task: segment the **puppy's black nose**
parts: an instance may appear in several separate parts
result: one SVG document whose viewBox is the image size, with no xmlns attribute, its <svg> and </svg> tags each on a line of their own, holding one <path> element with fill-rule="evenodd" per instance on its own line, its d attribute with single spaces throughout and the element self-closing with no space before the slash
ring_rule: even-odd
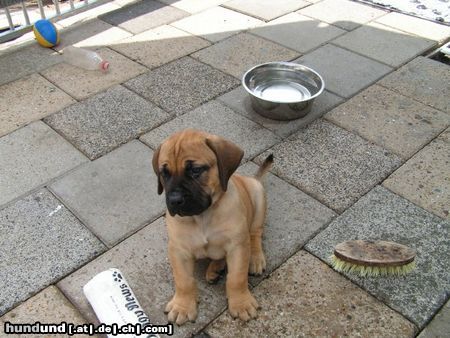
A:
<svg viewBox="0 0 450 338">
<path fill-rule="evenodd" d="M 173 207 L 177 207 L 181 206 L 185 203 L 184 194 L 178 191 L 173 191 L 169 193 L 168 196 L 167 201 L 168 199 L 168 204 Z"/>
</svg>

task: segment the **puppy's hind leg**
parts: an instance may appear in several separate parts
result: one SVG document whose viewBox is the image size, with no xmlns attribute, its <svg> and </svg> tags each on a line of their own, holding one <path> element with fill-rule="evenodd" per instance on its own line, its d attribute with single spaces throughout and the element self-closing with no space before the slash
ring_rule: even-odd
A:
<svg viewBox="0 0 450 338">
<path fill-rule="evenodd" d="M 249 269 L 249 273 L 252 275 L 261 275 L 264 271 L 266 267 L 266 262 L 262 246 L 263 225 L 264 225 L 266 213 L 266 200 L 265 195 L 263 190 L 258 196 L 255 211 L 255 216 L 252 224 L 250 228 L 250 239 L 251 249 Z"/>
<path fill-rule="evenodd" d="M 206 279 L 208 283 L 213 284 L 217 283 L 222 276 L 226 266 L 226 262 L 224 258 L 219 260 L 212 260 L 209 265 L 206 272 Z"/>
</svg>

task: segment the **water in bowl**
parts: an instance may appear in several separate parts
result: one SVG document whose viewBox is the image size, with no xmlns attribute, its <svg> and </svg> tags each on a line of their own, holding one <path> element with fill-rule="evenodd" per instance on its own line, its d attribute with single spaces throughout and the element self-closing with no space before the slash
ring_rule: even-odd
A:
<svg viewBox="0 0 450 338">
<path fill-rule="evenodd" d="M 255 94 L 263 99 L 274 102 L 297 102 L 307 100 L 312 97 L 311 91 L 306 87 L 296 82 L 286 81 L 286 79 L 280 80 L 275 80 L 264 82 L 255 87 L 254 92 Z"/>
</svg>

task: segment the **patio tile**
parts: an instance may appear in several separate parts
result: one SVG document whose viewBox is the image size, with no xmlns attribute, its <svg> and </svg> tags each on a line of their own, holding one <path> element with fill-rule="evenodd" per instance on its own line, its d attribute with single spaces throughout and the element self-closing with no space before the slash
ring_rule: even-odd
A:
<svg viewBox="0 0 450 338">
<path fill-rule="evenodd" d="M 173 7 L 164 5 L 160 2 L 152 0 L 145 0 L 136 3 L 105 14 L 98 18 L 106 22 L 120 27 L 134 34 L 137 34 L 142 32 L 180 19 L 188 15 L 188 13 Z"/>
<path fill-rule="evenodd" d="M 33 45 L 17 50 L 17 51 L 0 56 L 0 85 L 22 78 L 33 73 L 38 72 L 62 61 L 62 57 L 52 50 L 47 48 L 43 48 L 34 43 Z"/>
<path fill-rule="evenodd" d="M 446 305 L 441 309 L 431 322 L 420 334 L 417 338 L 436 338 L 445 337 L 450 331 L 450 301 L 447 301 Z"/>
<path fill-rule="evenodd" d="M 21 126 L 33 121 L 38 120 L 63 108 L 75 102 L 72 98 L 61 90 L 38 74 L 34 74 L 4 85 L 0 87 L 0 137 L 15 130 Z"/>
<path fill-rule="evenodd" d="M 166 303 L 173 297 L 174 289 L 172 275 L 167 254 L 167 237 L 164 218 L 160 218 L 101 256 L 59 282 L 58 286 L 89 322 L 98 322 L 82 291 L 82 287 L 93 277 L 98 273 L 113 267 L 120 269 L 129 283 L 144 310 L 153 324 L 167 324 L 167 316 L 163 313 Z M 226 307 L 225 289 L 223 283 L 215 285 L 208 285 L 204 278 L 205 264 L 197 271 L 196 277 L 199 290 L 199 300 L 198 317 L 195 323 L 187 323 L 182 326 L 174 326 L 174 337 L 189 337 L 216 317 Z"/>
<path fill-rule="evenodd" d="M 169 115 L 154 105 L 124 87 L 118 85 L 79 103 L 71 106 L 43 120 L 61 134 L 74 145 L 88 156 L 91 160 L 102 156 L 122 144 L 159 125 L 167 119 Z"/>
<path fill-rule="evenodd" d="M 324 118 L 350 131 L 355 132 L 364 138 L 377 144 L 395 153 L 406 160 L 408 159 L 450 125 L 450 116 L 444 113 L 419 103 L 409 98 L 386 89 L 378 85 L 374 85 L 328 113 Z"/>
<path fill-rule="evenodd" d="M 278 142 L 279 138 L 268 130 L 236 113 L 229 108 L 217 101 L 211 101 L 195 109 L 166 123 L 144 135 L 140 139 L 154 149 L 163 141 L 173 133 L 186 128 L 193 128 L 203 130 L 210 133 L 222 136 L 232 141 L 238 145 L 245 151 L 244 158 L 249 159 Z"/>
<path fill-rule="evenodd" d="M 150 68 L 154 68 L 194 52 L 210 45 L 206 40 L 199 38 L 168 25 L 164 25 L 154 29 L 146 31 L 137 35 L 121 41 L 113 46 L 112 48 L 124 55 L 145 65 Z"/>
<path fill-rule="evenodd" d="M 320 117 L 329 110 L 344 100 L 340 97 L 326 91 L 323 92 L 319 97 L 315 99 L 311 112 L 303 118 L 287 121 L 279 121 L 266 118 L 260 115 L 254 111 L 251 105 L 251 101 L 249 95 L 242 86 L 237 88 L 217 98 L 221 102 L 228 106 L 237 112 L 272 131 L 280 137 L 284 138 L 290 135 L 296 131 L 304 127 L 315 120 Z"/>
<path fill-rule="evenodd" d="M 213 337 L 248 337 L 281 336 L 292 337 L 296 336 L 315 337 L 350 337 L 355 336 L 372 337 L 413 337 L 416 330 L 414 326 L 400 315 L 372 297 L 343 277 L 336 273 L 319 260 L 306 252 L 302 251 L 291 258 L 269 277 L 254 289 L 254 296 L 262 307 L 259 311 L 258 319 L 245 323 L 239 320 L 233 320 L 228 313 L 224 313 L 209 325 L 205 330 Z"/>
<path fill-rule="evenodd" d="M 375 23 L 370 23 L 367 25 L 363 26 L 336 39 L 333 43 L 394 67 L 397 67 L 405 63 L 429 49 L 435 45 L 434 41 L 411 35 L 393 28 Z"/>
<path fill-rule="evenodd" d="M 175 115 L 181 115 L 207 101 L 235 87 L 239 84 L 238 80 L 215 69 L 209 66 L 199 62 L 189 57 L 184 57 L 147 73 L 141 76 L 128 81 L 125 85 L 132 90 L 158 105 L 168 112 Z"/>
<path fill-rule="evenodd" d="M 306 1 L 300 0 L 283 0 L 275 2 L 271 0 L 232 0 L 225 3 L 224 6 L 233 10 L 239 11 L 240 12 L 266 21 L 274 19 L 278 17 L 299 9 L 306 6 L 310 5 L 310 3 Z"/>
<path fill-rule="evenodd" d="M 41 122 L 35 122 L 1 138 L 0 139 L 0 205 L 2 205 L 40 186 L 88 160 L 71 145 L 50 128 Z"/>
<path fill-rule="evenodd" d="M 324 79 L 326 88 L 327 89 L 343 97 L 349 98 L 361 90 L 370 85 L 383 76 L 391 71 L 391 68 L 387 66 L 361 56 L 341 48 L 331 45 L 326 45 L 294 61 L 296 62 L 311 67 L 321 74 Z M 330 62 L 330 55 L 333 55 L 333 62 Z"/>
<path fill-rule="evenodd" d="M 344 33 L 346 31 L 323 22 L 295 13 L 290 13 L 251 30 L 252 33 L 270 40 L 297 51 L 301 53 L 305 53 L 331 40 Z"/>
<path fill-rule="evenodd" d="M 380 84 L 428 105 L 441 110 L 450 114 L 450 103 L 448 97 L 450 90 L 450 69 L 447 65 L 431 59 L 420 56 L 380 81 Z"/>
<path fill-rule="evenodd" d="M 247 29 L 260 25 L 262 21 L 222 7 L 214 7 L 175 22 L 171 25 L 188 32 L 192 34 L 201 36 L 206 39 L 212 42 L 216 42 L 226 38 Z"/>
<path fill-rule="evenodd" d="M 103 91 L 112 86 L 123 82 L 147 71 L 148 69 L 107 48 L 101 48 L 98 52 L 102 57 L 110 62 L 110 67 L 107 73 L 99 71 L 92 71 L 84 70 L 74 66 L 64 63 L 59 64 L 48 69 L 42 72 L 43 76 L 74 97 L 79 100 L 85 99 L 93 94 Z"/>
<path fill-rule="evenodd" d="M 104 3 L 99 5 L 95 5 L 90 9 L 68 17 L 62 20 L 57 21 L 57 24 L 64 27 L 75 26 L 73 25 L 84 23 L 93 19 L 105 13 L 107 13 L 117 9 L 120 9 L 120 5 L 110 2 Z"/>
<path fill-rule="evenodd" d="M 0 230 L 2 234 L 0 242 L 0 254 L 2 258 L 0 265 L 0 280 L 5 281 L 0 290 L 0 316 L 20 302 L 25 300 L 45 287 L 59 279 L 90 260 L 105 249 L 104 245 L 89 231 L 46 189 L 42 189 L 0 210 Z"/>
<path fill-rule="evenodd" d="M 209 8 L 218 6 L 230 0 L 160 0 L 160 2 L 164 3 L 185 11 L 192 14 L 202 11 Z"/>
<path fill-rule="evenodd" d="M 4 326 L 7 321 L 13 324 L 30 323 L 40 322 L 41 323 L 53 323 L 58 324 L 62 322 L 71 323 L 78 325 L 84 324 L 86 322 L 82 316 L 55 286 L 50 286 L 26 301 L 0 318 L 0 335 L 7 336 L 4 331 Z M 26 337 L 33 338 L 41 338 L 43 335 L 33 334 L 26 334 Z M 90 337 L 87 335 L 79 335 L 79 337 L 85 338 Z"/>
<path fill-rule="evenodd" d="M 325 227 L 336 215 L 334 212 L 301 191 L 269 172 L 264 180 L 268 205 L 266 223 L 264 227 L 263 244 L 267 265 L 265 273 L 261 276 L 250 277 L 250 284 L 256 285 L 301 248 L 309 240 L 319 231 Z M 239 168 L 238 173 L 245 175 L 253 176 L 259 167 L 252 162 L 248 162 Z"/>
<path fill-rule="evenodd" d="M 450 27 L 434 22 L 417 18 L 410 15 L 407 15 L 395 12 L 390 13 L 377 19 L 376 18 L 376 22 L 381 24 L 395 28 L 399 30 L 431 40 L 442 42 L 447 39 L 450 35 Z"/>
<path fill-rule="evenodd" d="M 148 147 L 135 140 L 115 150 L 101 158 L 72 172 L 51 185 L 50 189 L 100 238 L 109 246 L 114 245 L 163 213 L 165 209 L 164 199 L 157 195 L 157 181 L 151 165 L 153 153 Z"/>
<path fill-rule="evenodd" d="M 343 241 L 354 239 L 381 240 L 395 241 L 411 247 L 417 251 L 416 270 L 402 278 L 393 276 L 380 278 L 374 277 L 363 278 L 345 273 L 347 277 L 395 310 L 399 312 L 422 328 L 434 314 L 445 302 L 450 284 L 448 277 L 448 271 L 450 252 L 450 223 L 446 222 L 382 187 L 378 186 L 360 200 L 306 245 L 307 250 L 322 259 L 326 261 L 336 245 Z"/>
<path fill-rule="evenodd" d="M 380 147 L 372 144 L 353 134 L 330 123 L 322 120 L 317 120 L 293 135 L 286 141 L 270 149 L 257 158 L 258 163 L 270 153 L 274 153 L 276 160 L 272 171 L 279 176 L 323 203 L 340 213 L 346 209 L 398 167 L 401 161 L 396 155 L 392 154 Z"/>
<path fill-rule="evenodd" d="M 346 30 L 352 30 L 377 18 L 388 13 L 386 11 L 362 4 L 346 0 L 325 0 L 307 7 L 298 11 L 298 13 L 304 15 L 323 21 Z"/>
<path fill-rule="evenodd" d="M 450 151 L 450 129 L 447 129 L 444 133 L 419 152 L 389 177 L 383 184 L 387 188 L 427 210 L 445 219 L 450 220 L 450 189 L 449 166 L 450 161 L 449 157 Z"/>
<path fill-rule="evenodd" d="M 217 43 L 212 46 L 195 53 L 192 56 L 224 72 L 241 79 L 244 73 L 255 65 L 275 60 L 282 61 L 289 61 L 301 55 L 294 51 L 285 48 L 279 45 L 258 37 L 246 33 L 242 33 Z"/>
</svg>

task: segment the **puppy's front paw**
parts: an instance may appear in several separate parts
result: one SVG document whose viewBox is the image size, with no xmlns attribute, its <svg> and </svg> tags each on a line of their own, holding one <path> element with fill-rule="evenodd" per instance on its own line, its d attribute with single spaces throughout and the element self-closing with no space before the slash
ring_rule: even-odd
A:
<svg viewBox="0 0 450 338">
<path fill-rule="evenodd" d="M 257 302 L 250 292 L 250 290 L 244 297 L 240 297 L 235 299 L 231 298 L 229 300 L 229 312 L 233 318 L 239 318 L 244 321 L 247 321 L 253 318 L 256 318 L 257 314 L 257 310 L 259 306 Z"/>
<path fill-rule="evenodd" d="M 191 299 L 174 296 L 170 302 L 167 305 L 165 309 L 165 313 L 168 313 L 168 321 L 172 323 L 176 323 L 177 325 L 181 325 L 188 321 L 194 322 L 197 317 L 197 303 L 195 298 Z"/>
<path fill-rule="evenodd" d="M 264 271 L 266 267 L 266 261 L 264 255 L 265 254 L 261 251 L 256 253 L 252 253 L 250 258 L 249 271 L 250 275 L 261 275 Z"/>
</svg>

